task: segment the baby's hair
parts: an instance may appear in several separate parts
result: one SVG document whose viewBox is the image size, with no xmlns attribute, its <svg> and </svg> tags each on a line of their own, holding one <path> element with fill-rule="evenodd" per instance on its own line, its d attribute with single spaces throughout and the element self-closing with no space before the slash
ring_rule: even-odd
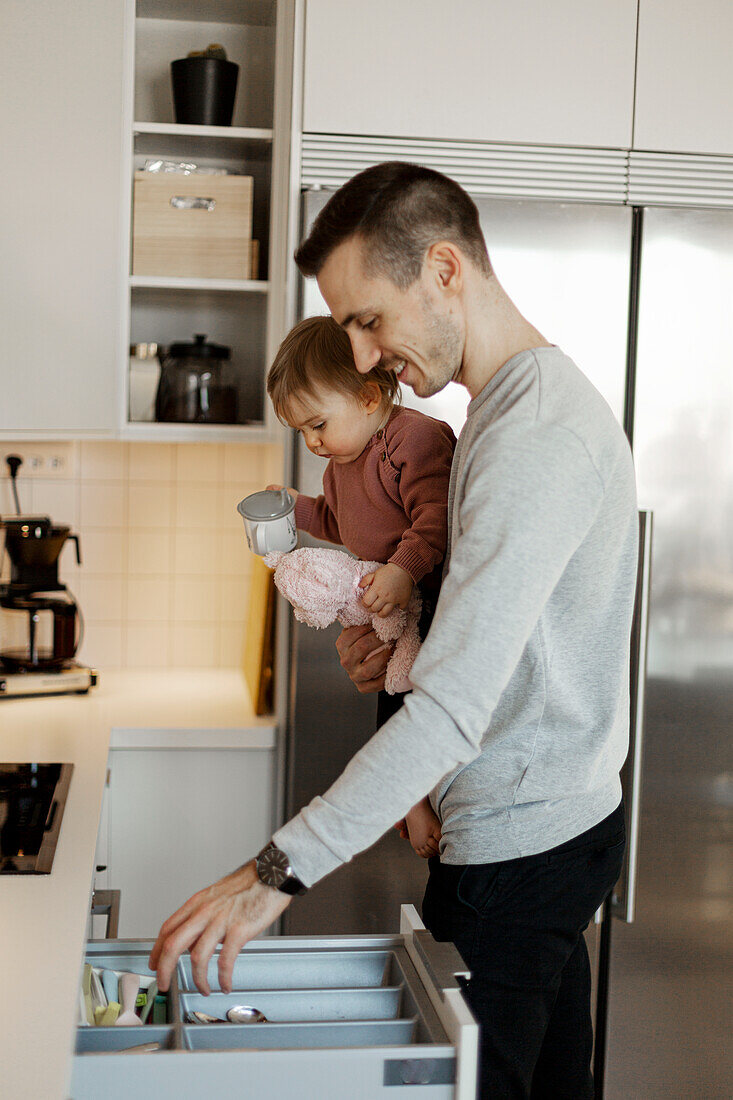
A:
<svg viewBox="0 0 733 1100">
<path fill-rule="evenodd" d="M 301 321 L 290 331 L 281 344 L 267 376 L 267 390 L 279 419 L 287 424 L 289 407 L 292 399 L 305 395 L 315 397 L 318 388 L 335 391 L 358 398 L 370 382 L 376 384 L 380 392 L 383 405 L 399 404 L 400 390 L 396 374 L 381 367 L 376 367 L 361 376 L 356 367 L 349 337 L 331 316 L 316 316 Z"/>
</svg>

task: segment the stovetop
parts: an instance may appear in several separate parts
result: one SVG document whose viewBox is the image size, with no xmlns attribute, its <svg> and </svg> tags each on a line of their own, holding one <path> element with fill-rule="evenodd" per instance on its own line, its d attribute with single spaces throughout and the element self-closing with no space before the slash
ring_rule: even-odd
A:
<svg viewBox="0 0 733 1100">
<path fill-rule="evenodd" d="M 0 763 L 0 874 L 48 874 L 51 870 L 74 764 L 66 763 L 30 763 Z"/>
</svg>

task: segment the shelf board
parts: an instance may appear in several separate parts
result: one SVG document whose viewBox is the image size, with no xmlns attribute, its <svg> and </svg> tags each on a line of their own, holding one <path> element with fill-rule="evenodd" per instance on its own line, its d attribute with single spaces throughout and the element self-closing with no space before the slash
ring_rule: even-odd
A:
<svg viewBox="0 0 733 1100">
<path fill-rule="evenodd" d="M 263 128 L 184 125 L 185 124 L 136 122 L 133 126 L 134 156 L 159 157 L 185 161 L 209 159 L 240 168 L 252 162 L 269 162 L 272 154 L 273 130 Z"/>
<path fill-rule="evenodd" d="M 207 0 L 206 5 L 197 0 L 137 0 L 136 9 L 137 17 L 142 19 L 149 18 L 241 24 L 247 24 L 259 26 L 274 26 L 276 17 L 274 0 Z"/>
<path fill-rule="evenodd" d="M 133 289 L 168 289 L 238 292 L 267 294 L 270 289 L 269 281 L 259 280 L 217 279 L 162 276 L 129 276 L 129 286 Z"/>
<path fill-rule="evenodd" d="M 254 422 L 242 425 L 214 425 L 148 422 L 146 423 L 128 423 L 121 429 L 120 438 L 125 441 L 172 443 L 201 442 L 219 443 L 228 442 L 271 442 L 272 434 L 265 422 Z"/>
<path fill-rule="evenodd" d="M 186 136 L 201 138 L 217 138 L 233 141 L 256 141 L 271 142 L 273 137 L 273 129 L 243 127 L 221 126 L 205 126 L 185 124 L 149 122 L 133 122 L 133 135 L 153 135 Z"/>
</svg>

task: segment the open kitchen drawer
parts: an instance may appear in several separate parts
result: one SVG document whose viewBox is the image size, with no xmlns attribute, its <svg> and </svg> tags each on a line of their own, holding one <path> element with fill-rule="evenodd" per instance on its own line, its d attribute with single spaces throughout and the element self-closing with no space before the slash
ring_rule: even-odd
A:
<svg viewBox="0 0 733 1100">
<path fill-rule="evenodd" d="M 403 906 L 400 935 L 262 938 L 247 945 L 235 963 L 232 994 L 219 992 L 215 956 L 209 967 L 210 997 L 201 997 L 192 983 L 190 957 L 182 956 L 169 995 L 169 1023 L 161 1026 L 79 1028 L 71 1089 L 72 1100 L 129 1100 L 129 1096 L 174 1096 L 179 1100 L 195 1100 L 217 1096 L 252 1098 L 295 1096 L 300 1100 L 372 1100 L 379 1096 L 398 1096 L 393 1087 L 422 1086 L 418 1095 L 425 1100 L 473 1100 L 476 1086 L 478 1027 L 467 1006 L 456 977 L 468 973 L 453 945 L 436 943 L 422 925 L 413 906 Z M 97 966 L 149 974 L 146 963 L 152 942 L 118 940 L 89 942 L 85 960 Z M 191 1024 L 184 1021 L 188 1012 L 201 1011 L 222 1018 L 230 1006 L 245 1004 L 258 1009 L 268 1020 L 261 1024 Z M 152 1053 L 125 1052 L 120 1048 L 154 1042 L 161 1047 Z"/>
</svg>

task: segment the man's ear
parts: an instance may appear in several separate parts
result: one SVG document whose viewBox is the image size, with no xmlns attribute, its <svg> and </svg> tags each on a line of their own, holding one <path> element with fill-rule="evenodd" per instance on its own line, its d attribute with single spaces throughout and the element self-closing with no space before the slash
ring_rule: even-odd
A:
<svg viewBox="0 0 733 1100">
<path fill-rule="evenodd" d="M 456 294 L 462 289 L 464 270 L 464 257 L 459 248 L 452 241 L 444 240 L 436 242 L 428 249 L 425 260 L 425 264 L 428 271 L 436 280 L 441 291 Z"/>
<path fill-rule="evenodd" d="M 378 408 L 382 401 L 382 393 L 377 383 L 372 381 L 365 381 L 360 392 L 360 400 L 365 412 L 369 414 L 373 412 Z"/>
</svg>

